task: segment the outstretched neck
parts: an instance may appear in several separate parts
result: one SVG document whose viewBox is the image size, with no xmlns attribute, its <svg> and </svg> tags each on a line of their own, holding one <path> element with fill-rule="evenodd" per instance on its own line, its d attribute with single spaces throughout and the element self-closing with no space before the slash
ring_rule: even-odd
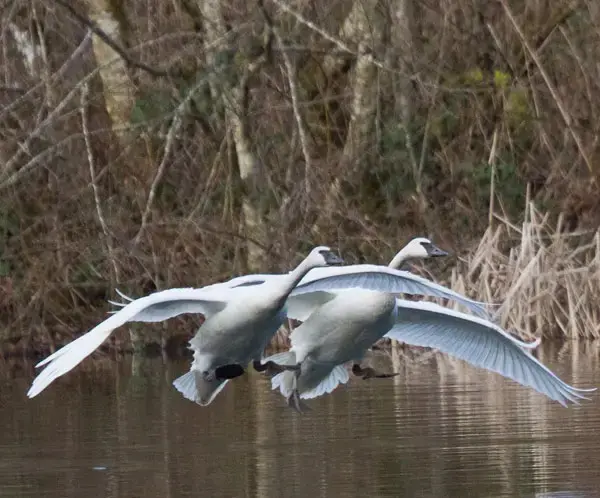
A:
<svg viewBox="0 0 600 498">
<path fill-rule="evenodd" d="M 404 248 L 400 251 L 399 251 L 389 264 L 388 266 L 391 268 L 396 269 L 400 269 L 403 264 L 410 259 L 411 259 L 409 251 L 405 248 Z"/>
<path fill-rule="evenodd" d="M 314 266 L 310 264 L 307 260 L 304 260 L 292 271 L 285 275 L 283 284 L 282 285 L 282 291 L 286 298 L 291 293 L 294 288 L 302 279 Z"/>
</svg>

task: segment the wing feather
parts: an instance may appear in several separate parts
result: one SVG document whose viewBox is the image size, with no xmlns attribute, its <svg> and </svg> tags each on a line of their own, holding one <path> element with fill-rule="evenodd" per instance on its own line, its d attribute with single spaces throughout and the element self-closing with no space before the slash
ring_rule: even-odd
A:
<svg viewBox="0 0 600 498">
<path fill-rule="evenodd" d="M 441 285 L 409 272 L 378 265 L 347 265 L 349 266 L 318 268 L 312 269 L 291 292 L 290 297 L 317 291 L 328 291 L 346 289 L 355 287 L 395 294 L 416 294 L 453 300 L 464 306 L 477 315 L 486 318 L 492 318 L 492 313 L 486 308 L 491 305 L 473 300 Z"/>
<path fill-rule="evenodd" d="M 212 314 L 225 307 L 226 303 L 225 296 L 205 293 L 193 288 L 179 288 L 157 292 L 133 301 L 128 304 L 99 324 L 90 331 L 68 344 L 37 364 L 36 368 L 48 364 L 48 365 L 34 380 L 32 385 L 27 394 L 31 398 L 38 394 L 57 378 L 63 375 L 72 369 L 102 344 L 110 335 L 112 331 L 128 322 L 139 321 L 162 321 L 182 313 L 197 313 Z"/>
<path fill-rule="evenodd" d="M 579 389 L 567 384 L 526 350 L 523 343 L 511 336 L 494 323 L 428 302 L 416 302 L 397 299 L 398 313 L 396 324 L 385 336 L 412 345 L 434 348 L 479 367 L 493 371 L 531 388 L 566 406 L 568 401 L 578 404 L 578 399 L 587 399 L 583 394 L 597 389 Z"/>
</svg>

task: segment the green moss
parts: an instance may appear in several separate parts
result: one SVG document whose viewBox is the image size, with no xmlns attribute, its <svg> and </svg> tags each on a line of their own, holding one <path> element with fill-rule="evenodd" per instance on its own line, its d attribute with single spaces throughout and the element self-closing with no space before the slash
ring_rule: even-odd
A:
<svg viewBox="0 0 600 498">
<path fill-rule="evenodd" d="M 505 104 L 504 109 L 505 116 L 509 125 L 515 127 L 522 125 L 524 123 L 531 122 L 533 118 L 532 114 L 527 90 L 523 88 L 516 88 L 508 93 Z"/>
<path fill-rule="evenodd" d="M 465 84 L 472 85 L 476 85 L 480 84 L 484 81 L 484 77 L 483 72 L 480 68 L 475 68 L 467 71 L 464 75 L 463 80 Z"/>
<path fill-rule="evenodd" d="M 508 73 L 496 69 L 494 72 L 494 85 L 499 89 L 504 90 L 508 88 L 511 83 L 511 77 Z"/>
</svg>

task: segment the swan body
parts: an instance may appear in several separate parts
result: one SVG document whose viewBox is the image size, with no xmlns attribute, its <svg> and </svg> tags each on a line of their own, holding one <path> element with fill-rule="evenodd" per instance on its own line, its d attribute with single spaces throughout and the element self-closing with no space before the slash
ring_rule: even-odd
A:
<svg viewBox="0 0 600 498">
<path fill-rule="evenodd" d="M 432 347 L 483 368 L 489 369 L 529 387 L 564 405 L 570 402 L 576 403 L 583 398 L 582 393 L 595 390 L 577 389 L 565 383 L 527 351 L 539 346 L 539 340 L 529 343 L 520 341 L 489 320 L 448 309 L 433 303 L 409 301 L 397 298 L 387 293 L 353 289 L 338 291 L 334 297 L 307 317 L 305 321 L 291 333 L 291 350 L 263 359 L 264 365 L 270 361 L 279 365 L 291 366 L 295 363 L 301 367 L 296 371 L 283 371 L 272 378 L 272 389 L 279 389 L 293 408 L 300 409 L 299 399 L 309 399 L 332 392 L 337 385 L 347 382 L 349 377 L 339 371 L 348 361 L 360 362 L 369 347 L 383 336 L 414 345 Z M 401 250 L 389 265 L 400 266 L 404 261 Z M 446 254 L 439 249 L 439 255 Z"/>
<path fill-rule="evenodd" d="M 330 377 L 338 378 L 340 383 L 347 382 L 348 376 L 341 376 L 336 369 L 349 361 L 360 361 L 368 349 L 395 325 L 396 305 L 394 295 L 360 289 L 356 289 L 340 295 L 321 306 L 304 322 L 291 333 L 291 350 L 263 359 L 264 364 L 270 361 L 280 365 L 290 366 L 296 364 L 301 366 L 299 371 L 285 371 L 272 378 L 272 385 L 275 390 L 279 386 L 281 394 L 290 399 L 295 389 L 302 399 L 310 399 L 332 391 L 337 384 Z"/>
<path fill-rule="evenodd" d="M 259 354 L 283 322 L 285 315 L 285 301 L 291 291 L 307 272 L 314 268 L 343 262 L 328 247 L 320 246 L 314 249 L 294 270 L 283 277 L 269 282 L 259 289 L 246 287 L 202 289 L 168 289 L 130 302 L 89 332 L 57 351 L 36 366 L 48 365 L 36 378 L 28 392 L 30 398 L 36 396 L 54 380 L 72 369 L 104 342 L 114 329 L 128 322 L 135 321 L 151 322 L 164 320 L 183 313 L 203 313 L 207 319 L 190 343 L 194 353 L 193 371 L 194 383 L 187 376 L 184 383 L 187 390 L 182 394 L 203 405 L 210 403 L 228 380 L 238 375 L 254 354 Z M 183 379 L 177 385 L 182 388 Z M 188 388 L 195 383 L 196 389 Z"/>
<path fill-rule="evenodd" d="M 309 399 L 331 392 L 341 382 L 335 382 L 340 376 L 334 369 L 349 361 L 359 361 L 369 346 L 381 337 L 394 339 L 410 345 L 433 348 L 477 366 L 500 374 L 534 390 L 565 406 L 570 402 L 578 404 L 580 399 L 588 399 L 583 395 L 596 389 L 578 389 L 564 382 L 530 353 L 540 342 L 529 344 L 520 342 L 497 325 L 490 321 L 424 301 L 409 301 L 395 298 L 394 311 L 380 307 L 382 313 L 377 321 L 374 317 L 366 328 L 364 315 L 358 320 L 363 300 L 365 308 L 371 304 L 362 296 L 354 302 L 354 308 L 350 311 L 343 302 L 351 303 L 351 296 L 345 296 L 320 308 L 292 333 L 290 351 L 269 357 L 264 360 L 284 365 L 306 362 L 306 366 L 301 364 L 299 375 L 287 370 L 272 378 L 272 389 L 279 389 L 282 395 L 289 399 L 296 389 L 300 399 Z M 337 318 L 344 315 L 351 317 L 336 324 Z"/>
<path fill-rule="evenodd" d="M 295 290 L 297 295 L 294 315 L 299 316 L 305 321 L 291 333 L 291 349 L 287 352 L 279 353 L 263 360 L 264 366 L 270 362 L 283 366 L 300 365 L 299 371 L 283 371 L 272 378 L 272 389 L 278 389 L 287 398 L 290 405 L 300 411 L 299 399 L 309 399 L 331 392 L 338 384 L 348 382 L 349 376 L 340 374 L 344 364 L 350 361 L 360 362 L 368 349 L 394 326 L 397 310 L 395 296 L 391 293 L 378 291 L 372 288 L 344 289 L 329 292 L 328 297 L 322 297 L 323 291 L 303 293 L 302 282 Z M 444 256 L 449 253 L 437 247 L 428 239 L 419 237 L 412 240 L 395 255 L 388 266 L 394 271 L 410 259 L 422 259 Z M 370 265 L 363 265 L 366 275 L 372 269 Z M 355 281 L 362 277 L 359 273 L 354 275 Z M 433 292 L 441 291 L 435 286 Z M 306 288 L 311 284 L 306 282 Z"/>
</svg>

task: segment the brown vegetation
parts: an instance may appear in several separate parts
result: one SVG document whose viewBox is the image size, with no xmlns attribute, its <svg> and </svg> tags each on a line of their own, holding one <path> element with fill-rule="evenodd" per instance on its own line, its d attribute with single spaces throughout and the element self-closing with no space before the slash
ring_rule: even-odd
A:
<svg viewBox="0 0 600 498">
<path fill-rule="evenodd" d="M 483 300 L 503 304 L 499 310 L 502 325 L 526 337 L 596 339 L 600 337 L 600 311 L 597 304 L 597 298 L 600 294 L 600 230 L 563 233 L 564 219 L 561 215 L 556 222 L 549 222 L 549 214 L 543 214 L 536 210 L 533 204 L 529 202 L 522 225 L 516 226 L 505 219 L 498 217 L 500 224 L 488 227 L 478 246 L 453 269 L 449 284 L 455 290 L 468 292 Z"/>
<path fill-rule="evenodd" d="M 566 335 L 598 335 L 593 301 L 597 254 L 582 233 L 598 225 L 598 145 L 600 9 L 588 0 L 490 1 L 341 0 L 309 3 L 285 0 L 150 0 L 146 2 L 13 0 L 3 5 L 0 99 L 0 325 L 5 331 L 0 349 L 9 352 L 54 348 L 103 318 L 115 286 L 135 297 L 163 287 L 205 284 L 250 271 L 279 271 L 289 268 L 316 242 L 338 247 L 347 261 L 386 262 L 410 236 L 428 235 L 460 256 L 476 248 L 456 269 L 451 282 L 470 295 L 513 303 L 503 308 L 505 323 L 523 332 Z M 527 190 L 543 216 L 532 208 L 522 229 L 512 228 L 510 220 L 520 226 Z M 175 320 L 184 331 L 197 320 Z M 499 226 L 492 216 L 495 212 L 505 213 Z"/>
</svg>

